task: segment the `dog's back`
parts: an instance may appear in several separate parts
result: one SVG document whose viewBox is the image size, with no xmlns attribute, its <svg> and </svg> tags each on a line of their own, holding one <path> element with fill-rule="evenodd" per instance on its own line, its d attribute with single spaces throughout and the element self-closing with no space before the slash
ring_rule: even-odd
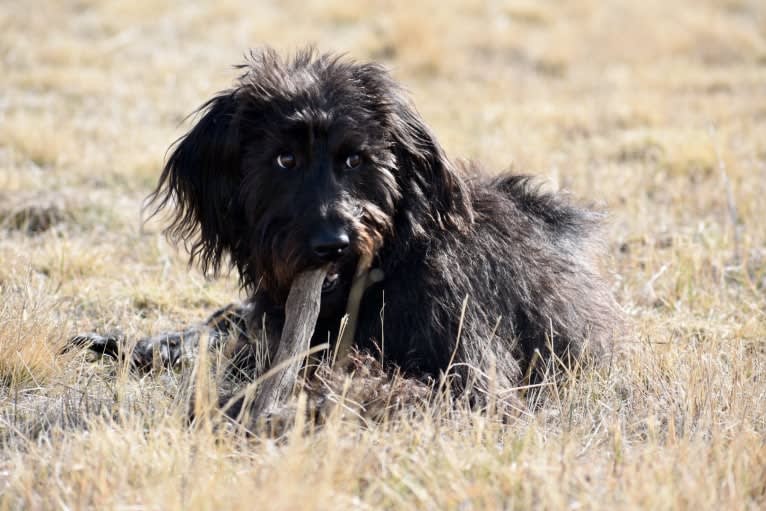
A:
<svg viewBox="0 0 766 511">
<path fill-rule="evenodd" d="M 476 176 L 466 181 L 473 214 L 469 227 L 461 230 L 435 229 L 429 232 L 428 242 L 411 245 L 408 257 L 385 268 L 386 280 L 369 292 L 365 300 L 366 312 L 360 339 L 372 339 L 381 344 L 387 358 L 410 372 L 437 375 L 453 364 L 452 372 L 469 379 L 493 366 L 503 385 L 519 385 L 526 375 L 538 375 L 554 366 L 571 365 L 575 360 L 602 355 L 611 342 L 612 332 L 617 323 L 616 308 L 610 291 L 598 268 L 601 246 L 599 235 L 602 214 L 572 205 L 566 195 L 541 192 L 527 176 L 506 175 L 493 178 Z"/>
</svg>

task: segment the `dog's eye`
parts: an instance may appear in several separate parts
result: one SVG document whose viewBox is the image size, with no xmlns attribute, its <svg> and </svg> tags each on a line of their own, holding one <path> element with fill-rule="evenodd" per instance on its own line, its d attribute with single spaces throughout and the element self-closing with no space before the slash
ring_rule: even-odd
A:
<svg viewBox="0 0 766 511">
<path fill-rule="evenodd" d="M 346 167 L 350 169 L 354 169 L 358 167 L 361 163 L 361 157 L 357 154 L 353 154 L 351 155 L 350 155 L 346 158 L 345 163 Z"/>
<path fill-rule="evenodd" d="M 277 156 L 276 161 L 277 165 L 281 168 L 286 169 L 293 169 L 296 165 L 296 159 L 294 155 L 290 153 L 284 153 Z"/>
</svg>

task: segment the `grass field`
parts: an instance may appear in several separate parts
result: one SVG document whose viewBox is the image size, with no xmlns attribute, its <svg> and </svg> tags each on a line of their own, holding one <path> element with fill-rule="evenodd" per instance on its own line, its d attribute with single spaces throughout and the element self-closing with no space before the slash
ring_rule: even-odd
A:
<svg viewBox="0 0 766 511">
<path fill-rule="evenodd" d="M 65 1 L 0 2 L 0 509 L 696 509 L 764 509 L 766 501 L 766 7 L 761 0 L 531 1 L 297 1 L 267 2 Z M 141 224 L 140 204 L 157 179 L 167 147 L 190 126 L 182 119 L 216 91 L 230 86 L 245 50 L 265 43 L 287 52 L 306 44 L 386 63 L 405 86 L 451 156 L 477 159 L 492 167 L 534 174 L 610 210 L 607 236 L 615 293 L 630 323 L 616 358 L 551 392 L 544 406 L 503 425 L 491 414 L 435 410 L 366 427 L 339 417 L 314 434 L 289 433 L 286 440 L 254 439 L 185 425 L 181 377 L 167 373 L 140 379 L 109 363 L 90 363 L 82 353 L 58 354 L 65 338 L 79 331 L 121 329 L 131 336 L 162 331 L 199 319 L 241 294 L 234 275 L 209 280 L 187 265 L 185 252 L 164 242 L 161 219 Z"/>
</svg>

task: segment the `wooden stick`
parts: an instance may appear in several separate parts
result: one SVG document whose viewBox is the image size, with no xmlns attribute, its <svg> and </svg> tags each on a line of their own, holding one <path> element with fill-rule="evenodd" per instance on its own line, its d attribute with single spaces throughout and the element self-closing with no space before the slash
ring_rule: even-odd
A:
<svg viewBox="0 0 766 511">
<path fill-rule="evenodd" d="M 297 275 L 290 289 L 285 308 L 285 323 L 281 335 L 275 358 L 272 362 L 272 367 L 283 366 L 274 375 L 263 381 L 260 391 L 254 401 L 250 412 L 252 417 L 259 418 L 273 410 L 286 400 L 291 393 L 299 372 L 303 357 L 309 348 L 311 338 L 313 334 L 320 308 L 322 285 L 327 272 L 327 267 L 304 272 Z"/>
</svg>

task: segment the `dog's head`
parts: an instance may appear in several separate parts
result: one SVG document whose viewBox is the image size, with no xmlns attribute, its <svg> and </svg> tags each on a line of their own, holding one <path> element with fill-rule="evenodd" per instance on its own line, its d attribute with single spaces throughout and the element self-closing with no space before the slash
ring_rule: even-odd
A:
<svg viewBox="0 0 766 511">
<path fill-rule="evenodd" d="M 386 71 L 377 64 L 356 64 L 336 57 L 306 51 L 289 60 L 280 59 L 271 49 L 251 54 L 236 85 L 207 102 L 195 127 L 177 142 L 167 162 L 153 197 L 159 209 L 173 201 L 176 205 L 174 220 L 167 232 L 171 239 L 188 242 L 192 260 L 199 259 L 204 271 L 217 271 L 228 253 L 247 287 L 261 286 L 276 299 L 283 299 L 296 273 L 320 265 L 331 265 L 323 290 L 323 309 L 333 294 L 343 297 L 358 258 L 365 253 L 375 256 L 386 243 L 426 236 L 430 229 L 460 227 L 471 215 L 465 187 L 427 126 Z"/>
</svg>

